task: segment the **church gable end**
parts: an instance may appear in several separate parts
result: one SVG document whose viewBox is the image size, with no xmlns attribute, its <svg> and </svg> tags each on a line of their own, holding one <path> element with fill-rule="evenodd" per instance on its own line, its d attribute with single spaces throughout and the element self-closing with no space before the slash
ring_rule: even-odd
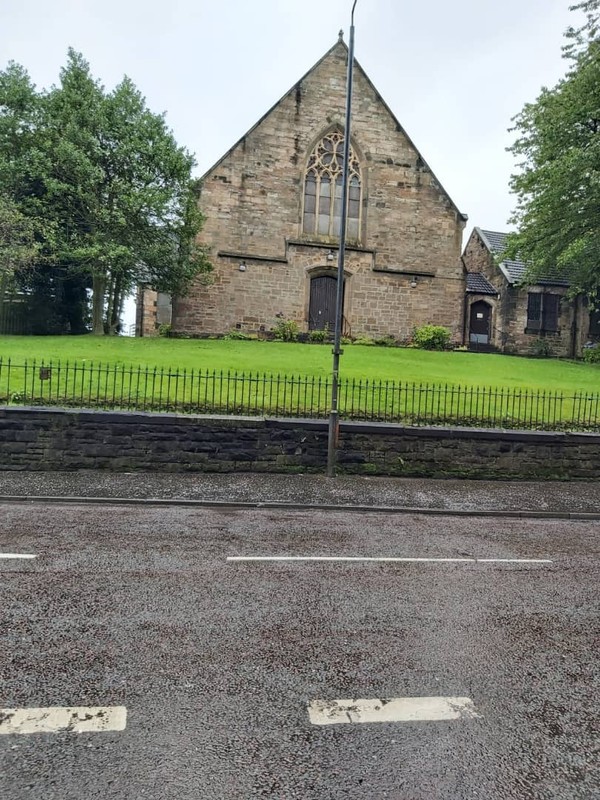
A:
<svg viewBox="0 0 600 800">
<path fill-rule="evenodd" d="M 251 331 L 271 328 L 277 315 L 296 320 L 305 331 L 310 327 L 311 271 L 332 269 L 331 251 L 338 249 L 341 187 L 340 154 L 343 143 L 347 49 L 341 40 L 204 176 L 201 205 L 206 218 L 202 239 L 210 246 L 215 267 L 213 286 L 196 288 L 191 295 L 176 302 L 173 328 L 190 333 L 224 333 L 235 327 Z M 447 325 L 456 336 L 460 336 L 463 282 L 460 255 L 464 219 L 358 64 L 355 71 L 352 123 L 352 167 L 350 188 L 345 313 L 347 330 L 356 335 L 390 334 L 407 340 L 415 324 L 430 322 Z"/>
</svg>

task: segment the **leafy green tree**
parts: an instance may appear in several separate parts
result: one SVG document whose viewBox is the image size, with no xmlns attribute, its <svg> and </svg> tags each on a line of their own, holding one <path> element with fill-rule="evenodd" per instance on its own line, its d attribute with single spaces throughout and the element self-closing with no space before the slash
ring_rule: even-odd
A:
<svg viewBox="0 0 600 800">
<path fill-rule="evenodd" d="M 532 281 L 549 273 L 568 277 L 573 293 L 583 293 L 593 300 L 600 291 L 600 45 L 599 34 L 600 0 L 587 0 L 570 9 L 585 13 L 585 23 L 579 28 L 569 28 L 566 33 L 567 43 L 563 49 L 570 66 L 564 78 L 552 89 L 544 88 L 535 102 L 527 104 L 514 120 L 518 138 L 509 150 L 519 159 L 519 172 L 511 177 L 511 188 L 517 196 L 517 207 L 512 220 L 519 232 L 510 237 L 507 255 L 518 256 L 530 264 L 528 278 Z"/>
<path fill-rule="evenodd" d="M 24 218 L 30 219 L 36 233 L 37 273 L 23 272 L 23 282 L 31 292 L 47 291 L 55 303 L 76 301 L 77 319 L 68 319 L 71 330 L 82 328 L 87 286 L 92 290 L 93 333 L 116 332 L 125 296 L 140 282 L 163 291 L 184 294 L 197 274 L 211 269 L 204 250 L 195 243 L 203 220 L 198 208 L 198 183 L 192 176 L 194 157 L 177 144 L 162 115 L 151 113 L 140 93 L 127 76 L 110 94 L 94 79 L 83 56 L 71 49 L 58 85 L 47 92 L 37 93 L 24 69 L 12 63 L 0 77 L 0 192 Z"/>
<path fill-rule="evenodd" d="M 53 157 L 47 123 L 46 93 L 37 92 L 24 68 L 11 62 L 5 71 L 0 73 L 0 212 L 3 248 L 0 244 L 0 267 L 3 277 L 0 293 L 9 306 L 18 290 L 20 308 L 25 308 L 26 332 L 37 333 L 87 332 L 87 278 L 73 273 L 64 265 L 58 264 L 56 210 L 50 202 L 48 187 Z"/>
<path fill-rule="evenodd" d="M 21 212 L 18 206 L 10 198 L 0 195 L 0 275 L 13 275 L 18 270 L 29 267 L 36 261 L 39 251 L 39 246 L 36 241 L 36 232 L 35 221 Z"/>
<path fill-rule="evenodd" d="M 48 96 L 48 115 L 54 158 L 48 187 L 53 206 L 59 213 L 61 261 L 73 264 L 73 268 L 90 276 L 92 283 L 94 333 L 115 332 L 124 297 L 137 284 L 143 282 L 162 290 L 181 294 L 186 291 L 195 275 L 210 268 L 205 253 L 194 244 L 202 221 L 200 214 L 191 210 L 197 199 L 197 185 L 191 174 L 195 159 L 183 148 L 178 146 L 163 117 L 149 111 L 141 94 L 127 77 L 108 95 L 91 76 L 89 66 L 80 54 L 70 51 L 67 64 L 61 75 L 61 84 Z"/>
</svg>

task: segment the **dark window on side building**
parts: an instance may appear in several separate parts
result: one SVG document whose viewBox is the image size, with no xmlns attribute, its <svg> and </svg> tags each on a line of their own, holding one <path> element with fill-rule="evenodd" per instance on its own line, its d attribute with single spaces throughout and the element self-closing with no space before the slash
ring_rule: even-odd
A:
<svg viewBox="0 0 600 800">
<path fill-rule="evenodd" d="M 527 332 L 554 333 L 558 331 L 559 308 L 560 296 L 556 294 L 536 292 L 529 292 L 528 297 L 527 322 Z"/>
</svg>

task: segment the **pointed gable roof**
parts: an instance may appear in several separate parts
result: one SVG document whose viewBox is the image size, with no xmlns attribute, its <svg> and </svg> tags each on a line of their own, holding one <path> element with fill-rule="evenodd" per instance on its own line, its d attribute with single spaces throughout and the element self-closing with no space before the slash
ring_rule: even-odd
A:
<svg viewBox="0 0 600 800">
<path fill-rule="evenodd" d="M 466 274 L 467 293 L 483 294 L 497 296 L 498 292 L 482 273 L 478 272 L 470 272 Z"/>
<path fill-rule="evenodd" d="M 202 176 L 202 181 L 227 158 L 250 134 L 254 132 L 273 111 L 313 73 L 317 70 L 320 65 L 341 48 L 347 56 L 348 48 L 342 37 L 341 30 L 337 41 L 288 91 L 261 116 L 259 120 L 224 153 Z M 402 133 L 416 153 L 421 163 L 431 175 L 440 191 L 445 195 L 459 217 L 466 222 L 469 216 L 461 212 L 432 170 L 394 113 L 379 92 L 356 58 L 354 60 L 355 68 L 361 75 L 373 92 L 377 99 L 383 106 L 393 121 L 398 132 Z"/>
<path fill-rule="evenodd" d="M 499 267 L 511 285 L 523 282 L 526 276 L 527 266 L 523 261 L 519 260 L 504 259 L 500 260 L 506 249 L 509 234 L 504 232 L 499 232 L 484 230 L 475 226 L 475 230 L 489 251 L 494 257 L 497 262 Z M 546 285 L 569 286 L 569 281 L 557 274 L 554 276 L 550 274 L 535 280 L 535 283 L 539 285 Z"/>
</svg>

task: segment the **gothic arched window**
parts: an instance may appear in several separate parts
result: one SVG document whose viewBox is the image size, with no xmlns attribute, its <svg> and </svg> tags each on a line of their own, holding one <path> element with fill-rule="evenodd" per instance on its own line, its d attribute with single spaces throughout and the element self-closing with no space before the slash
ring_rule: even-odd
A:
<svg viewBox="0 0 600 800">
<path fill-rule="evenodd" d="M 340 236 L 344 137 L 341 132 L 336 131 L 327 134 L 316 146 L 309 157 L 304 186 L 303 233 L 335 237 Z M 359 160 L 350 146 L 348 215 L 347 224 L 347 238 L 357 240 L 360 236 L 361 182 Z"/>
</svg>

